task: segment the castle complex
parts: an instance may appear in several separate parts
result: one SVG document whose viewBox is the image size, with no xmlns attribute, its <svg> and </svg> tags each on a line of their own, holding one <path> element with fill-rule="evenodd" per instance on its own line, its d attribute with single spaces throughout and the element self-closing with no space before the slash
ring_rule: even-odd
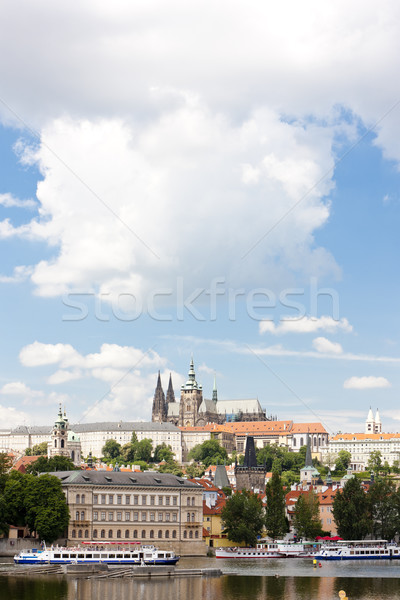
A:
<svg viewBox="0 0 400 600">
<path fill-rule="evenodd" d="M 257 399 L 229 400 L 219 400 L 214 377 L 214 387 L 211 400 L 204 399 L 202 387 L 196 380 L 193 359 L 190 364 L 187 382 L 181 388 L 180 402 L 176 401 L 171 378 L 170 377 L 166 398 L 162 387 L 161 378 L 159 372 L 153 401 L 152 422 L 169 422 L 180 427 L 201 427 L 209 423 L 223 424 L 228 422 L 253 421 L 262 421 L 273 420 L 272 416 L 267 418 Z"/>
</svg>

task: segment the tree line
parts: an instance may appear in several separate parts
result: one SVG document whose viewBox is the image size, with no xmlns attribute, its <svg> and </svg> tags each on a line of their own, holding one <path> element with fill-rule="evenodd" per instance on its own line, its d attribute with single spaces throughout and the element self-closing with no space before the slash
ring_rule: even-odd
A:
<svg viewBox="0 0 400 600">
<path fill-rule="evenodd" d="M 40 539 L 50 543 L 62 536 L 68 526 L 70 516 L 65 496 L 62 490 L 61 483 L 59 479 L 46 473 L 38 476 L 38 468 L 34 468 L 35 463 L 30 466 L 30 472 L 24 474 L 16 470 L 8 471 L 11 467 L 11 462 L 7 454 L 0 454 L 0 533 L 7 535 L 10 525 L 18 527 L 28 527 L 31 533 L 37 533 Z M 57 469 L 53 467 L 70 467 L 62 470 L 70 470 L 75 468 L 72 462 L 62 457 L 54 457 L 54 459 L 65 459 L 60 461 L 41 457 L 46 463 L 42 462 L 42 467 L 49 472 Z"/>
</svg>

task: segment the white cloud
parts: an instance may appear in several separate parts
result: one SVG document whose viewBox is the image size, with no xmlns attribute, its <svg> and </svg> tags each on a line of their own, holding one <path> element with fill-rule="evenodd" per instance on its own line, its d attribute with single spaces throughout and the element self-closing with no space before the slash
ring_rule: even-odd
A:
<svg viewBox="0 0 400 600">
<path fill-rule="evenodd" d="M 22 396 L 26 398 L 35 398 L 43 396 L 43 392 L 30 389 L 25 383 L 17 381 L 19 382 L 10 382 L 2 386 L 0 390 L 0 394 L 7 396 Z"/>
<path fill-rule="evenodd" d="M 7 238 L 14 236 L 48 242 L 53 256 L 34 265 L 31 279 L 39 296 L 54 296 L 77 290 L 100 293 L 111 302 L 123 292 L 146 302 L 152 292 L 170 290 L 170 299 L 176 298 L 178 281 L 182 281 L 187 295 L 199 287 L 208 288 L 215 277 L 224 278 L 227 287 L 258 286 L 261 277 L 276 287 L 295 273 L 306 277 L 310 275 L 338 274 L 339 270 L 331 255 L 314 244 L 313 232 L 327 222 L 329 210 L 323 199 L 333 185 L 329 177 L 312 190 L 314 182 L 333 166 L 331 130 L 325 127 L 283 123 L 278 114 L 268 109 L 253 111 L 242 123 L 232 123 L 199 100 L 191 98 L 150 123 L 134 124 L 117 119 L 93 122 L 59 119 L 48 124 L 42 133 L 42 143 L 33 156 L 44 174 L 36 192 L 40 203 L 39 217 L 14 229 L 9 221 L 0 222 L 0 237 Z M 242 183 L 242 164 L 250 159 L 260 173 L 259 181 L 250 186 Z M 282 166 L 278 174 L 264 163 L 273 156 L 274 164 Z M 289 212 L 295 200 L 307 193 L 295 211 Z M 285 213 L 278 230 L 272 228 Z M 296 169 L 285 170 L 288 164 L 297 164 Z M 220 234 L 222 225 L 224 233 L 223 246 Z"/>
<path fill-rule="evenodd" d="M 21 362 L 24 366 L 31 367 L 43 366 L 60 363 L 63 366 L 70 366 L 79 362 L 79 356 L 80 356 L 72 346 L 68 344 L 45 344 L 35 341 L 35 342 L 23 348 L 22 349 L 19 356 Z"/>
<path fill-rule="evenodd" d="M 327 354 L 343 354 L 343 349 L 341 344 L 333 342 L 324 337 L 318 337 L 313 340 L 313 345 L 315 349 L 319 352 Z"/>
<path fill-rule="evenodd" d="M 259 330 L 260 334 L 269 333 L 276 335 L 280 335 L 290 333 L 314 333 L 320 330 L 330 332 L 341 330 L 345 332 L 351 332 L 353 328 L 345 317 L 338 320 L 328 316 L 323 316 L 318 318 L 310 317 L 297 318 L 288 316 L 281 319 L 277 326 L 273 321 L 261 321 L 259 325 Z"/>
<path fill-rule="evenodd" d="M 16 427 L 25 423 L 31 423 L 31 416 L 24 412 L 11 407 L 0 405 L 0 420 L 2 424 L 2 428 L 12 428 Z"/>
<path fill-rule="evenodd" d="M 369 376 L 365 376 L 361 377 L 353 376 L 345 381 L 343 385 L 344 389 L 358 389 L 360 390 L 391 387 L 390 382 L 384 377 Z"/>
<path fill-rule="evenodd" d="M 13 207 L 24 208 L 32 209 L 38 206 L 36 202 L 32 199 L 22 200 L 17 198 L 9 193 L 0 194 L 0 205 L 1 205 L 7 208 Z"/>
<path fill-rule="evenodd" d="M 18 266 L 14 268 L 13 276 L 8 276 L 0 275 L 0 283 L 19 283 L 24 281 L 31 275 L 33 270 L 31 267 L 23 266 Z"/>
</svg>

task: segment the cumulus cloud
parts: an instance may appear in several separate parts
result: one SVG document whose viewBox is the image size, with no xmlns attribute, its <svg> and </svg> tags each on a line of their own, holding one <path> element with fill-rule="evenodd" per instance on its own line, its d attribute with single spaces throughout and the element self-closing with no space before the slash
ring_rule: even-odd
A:
<svg viewBox="0 0 400 600">
<path fill-rule="evenodd" d="M 345 332 L 351 332 L 353 328 L 352 327 L 346 318 L 344 318 L 337 320 L 329 316 L 323 316 L 318 318 L 310 317 L 297 318 L 288 316 L 281 319 L 277 326 L 273 321 L 261 321 L 259 325 L 259 330 L 260 334 L 269 333 L 276 335 L 289 334 L 299 334 L 314 333 L 320 330 L 330 332 L 341 330 Z"/>
<path fill-rule="evenodd" d="M 8 238 L 14 236 L 48 242 L 53 256 L 34 265 L 31 278 L 39 295 L 54 296 L 78 290 L 99 293 L 110 301 L 123 294 L 146 301 L 155 294 L 176 298 L 179 280 L 187 294 L 198 288 L 209 288 L 214 277 L 222 277 L 228 286 L 259 285 L 260 279 L 277 284 L 292 274 L 311 275 L 338 274 L 339 270 L 332 256 L 314 243 L 313 233 L 327 221 L 330 209 L 323 199 L 333 184 L 329 177 L 315 189 L 314 184 L 333 164 L 331 132 L 325 126 L 283 123 L 278 114 L 269 109 L 253 111 L 244 122 L 233 123 L 197 98 L 188 98 L 155 121 L 133 124 L 121 120 L 75 121 L 64 118 L 48 124 L 42 133 L 42 143 L 32 155 L 44 175 L 36 190 L 40 204 L 39 217 L 14 229 L 9 221 L 0 222 L 0 237 Z M 250 159 L 260 178 L 250 186 L 242 181 L 242 164 Z M 304 198 L 295 211 L 289 212 L 295 199 Z M 277 231 L 272 228 L 286 214 Z"/>
<path fill-rule="evenodd" d="M 17 381 L 19 382 L 10 382 L 2 386 L 0 393 L 7 396 L 22 396 L 28 398 L 34 398 L 43 396 L 43 392 L 30 389 L 25 383 Z"/>
<path fill-rule="evenodd" d="M 167 360 L 152 350 L 146 352 L 138 348 L 113 344 L 103 344 L 98 352 L 84 355 L 68 344 L 44 344 L 37 341 L 21 349 L 20 360 L 26 367 L 54 367 L 56 364 L 59 368 L 48 376 L 47 383 L 53 385 L 67 384 L 77 379 L 88 380 L 97 380 L 106 384 L 102 391 L 97 390 L 98 398 L 93 400 L 93 394 L 82 402 L 79 419 L 93 420 L 97 419 L 104 420 L 104 414 L 113 414 L 114 418 L 149 420 L 151 413 L 151 409 L 156 381 L 157 370 L 161 371 L 162 380 L 166 391 L 170 373 L 171 373 L 175 390 L 179 390 L 181 385 L 185 380 L 183 376 L 173 370 L 167 369 Z M 57 393 L 53 393 L 45 397 L 55 400 Z"/>
<path fill-rule="evenodd" d="M 343 387 L 346 389 L 358 389 L 360 390 L 391 387 L 390 382 L 384 377 L 369 376 L 365 376 L 361 377 L 354 376 L 344 381 Z"/>
<path fill-rule="evenodd" d="M 25 423 L 31 422 L 31 416 L 24 412 L 12 407 L 0 405 L 0 419 L 2 424 L 2 428 L 13 428 Z"/>
<path fill-rule="evenodd" d="M 315 349 L 319 352 L 329 354 L 343 354 L 343 349 L 341 344 L 333 342 L 324 337 L 318 337 L 313 340 L 313 345 Z"/>
</svg>

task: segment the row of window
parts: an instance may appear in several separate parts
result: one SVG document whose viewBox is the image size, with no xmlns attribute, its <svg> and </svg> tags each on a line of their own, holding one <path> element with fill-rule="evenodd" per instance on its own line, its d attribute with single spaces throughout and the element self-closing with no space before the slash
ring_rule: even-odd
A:
<svg viewBox="0 0 400 600">
<path fill-rule="evenodd" d="M 150 495 L 133 495 L 126 494 L 124 497 L 124 504 L 127 505 L 133 504 L 134 505 L 146 505 L 155 506 L 156 504 L 159 506 L 178 506 L 178 496 L 166 496 L 158 495 L 160 496 Z M 112 494 L 93 494 L 93 504 L 112 504 L 123 505 L 123 495 L 121 494 L 116 495 Z M 84 503 L 85 495 L 76 494 L 76 503 Z M 187 506 L 195 506 L 195 497 L 187 497 Z"/>
<path fill-rule="evenodd" d="M 71 538 L 80 539 L 82 538 L 89 539 L 89 531 L 87 528 L 83 533 L 82 529 L 77 530 L 73 529 L 71 533 Z M 185 529 L 183 536 L 184 539 L 199 539 L 199 532 L 197 529 L 194 533 L 191 529 L 188 533 Z M 106 537 L 106 530 L 104 529 L 100 530 L 100 537 L 98 534 L 98 530 L 94 528 L 92 536 L 94 540 L 98 538 L 105 539 Z M 147 537 L 145 529 L 141 531 L 141 539 L 155 539 L 155 531 L 151 529 Z M 165 539 L 170 539 L 170 531 L 166 530 L 163 535 L 163 530 L 158 530 L 157 535 L 157 539 L 162 539 L 164 534 Z M 118 529 L 116 533 L 116 539 L 122 539 L 122 530 Z M 107 538 L 112 539 L 114 535 L 113 530 L 109 529 Z M 130 530 L 126 529 L 124 539 L 130 539 Z M 177 530 L 172 530 L 171 537 L 175 540 L 177 537 Z M 138 530 L 133 530 L 133 538 L 138 540 Z"/>
<path fill-rule="evenodd" d="M 93 521 L 101 520 L 102 521 L 122 521 L 124 516 L 124 521 L 131 521 L 132 514 L 129 510 L 124 513 L 120 512 L 108 512 L 108 516 L 106 511 L 93 511 Z M 156 513 L 154 512 L 140 511 L 133 511 L 133 521 L 137 521 L 148 522 L 146 521 L 154 522 L 156 519 Z M 159 512 L 157 516 L 159 522 L 168 521 L 178 522 L 178 513 L 176 512 L 168 513 Z M 195 513 L 187 513 L 187 521 L 194 521 Z M 79 511 L 76 511 L 77 519 L 79 521 Z M 83 510 L 80 514 L 84 515 Z"/>
</svg>

